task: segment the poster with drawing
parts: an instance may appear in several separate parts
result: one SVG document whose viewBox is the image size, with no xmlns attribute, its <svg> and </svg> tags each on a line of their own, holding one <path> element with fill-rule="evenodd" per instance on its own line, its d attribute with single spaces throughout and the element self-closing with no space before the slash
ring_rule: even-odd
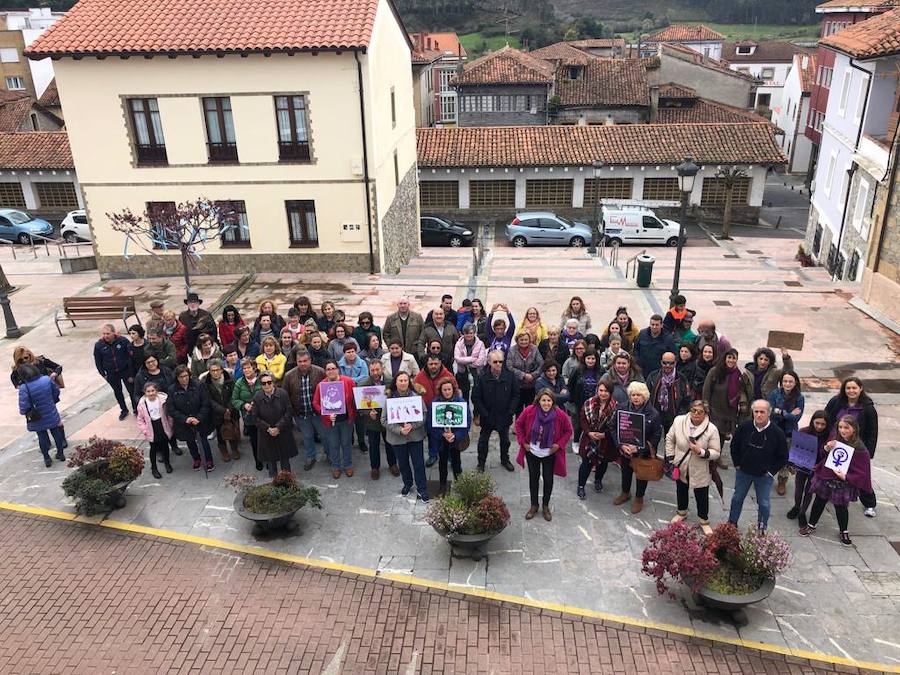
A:
<svg viewBox="0 0 900 675">
<path fill-rule="evenodd" d="M 347 413 L 346 402 L 344 398 L 344 383 L 340 380 L 336 381 L 324 381 L 320 383 L 321 411 L 323 415 L 338 415 Z"/>
<path fill-rule="evenodd" d="M 421 396 L 403 396 L 399 397 L 389 398 L 385 401 L 388 424 L 403 424 L 409 422 L 419 422 L 424 421 L 424 408 L 423 401 Z"/>
<path fill-rule="evenodd" d="M 434 428 L 466 428 L 468 425 L 468 404 L 465 402 L 449 401 L 436 401 L 432 403 L 431 416 L 431 423 Z"/>
<path fill-rule="evenodd" d="M 364 410 L 383 409 L 385 401 L 385 386 L 379 385 L 366 385 L 353 388 L 355 404 L 357 410 Z"/>
<path fill-rule="evenodd" d="M 830 451 L 825 463 L 825 467 L 830 469 L 836 472 L 847 473 L 854 453 L 854 448 L 843 443 L 836 442 L 834 448 Z"/>
</svg>

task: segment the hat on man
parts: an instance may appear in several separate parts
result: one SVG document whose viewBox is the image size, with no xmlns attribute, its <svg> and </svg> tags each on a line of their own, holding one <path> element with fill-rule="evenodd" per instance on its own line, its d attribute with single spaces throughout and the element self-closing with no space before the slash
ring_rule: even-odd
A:
<svg viewBox="0 0 900 675">
<path fill-rule="evenodd" d="M 152 300 L 149 305 L 151 309 L 159 309 L 164 307 L 164 301 L 160 300 Z"/>
<path fill-rule="evenodd" d="M 188 304 L 192 302 L 195 302 L 199 304 L 203 304 L 203 300 L 199 298 L 198 294 L 195 292 L 190 292 L 184 300 L 184 304 Z"/>
</svg>

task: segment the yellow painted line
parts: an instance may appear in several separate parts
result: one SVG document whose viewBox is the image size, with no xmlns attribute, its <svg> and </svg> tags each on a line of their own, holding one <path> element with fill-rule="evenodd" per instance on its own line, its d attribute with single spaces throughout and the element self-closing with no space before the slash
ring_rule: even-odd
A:
<svg viewBox="0 0 900 675">
<path fill-rule="evenodd" d="M 108 519 L 98 522 L 82 518 L 72 513 L 0 501 L 0 509 L 72 522 L 98 525 L 110 529 L 209 547 L 306 566 L 317 569 L 348 573 L 371 578 L 379 578 L 420 588 L 456 593 L 466 596 L 507 603 L 585 618 L 662 631 L 699 639 L 824 663 L 892 673 L 900 673 L 900 666 L 870 662 L 740 638 L 734 638 L 689 627 L 618 615 L 579 607 L 505 594 L 469 586 L 435 581 L 401 573 L 389 572 L 379 573 L 377 570 L 273 551 L 262 547 L 245 545 L 163 529 L 147 527 Z"/>
</svg>

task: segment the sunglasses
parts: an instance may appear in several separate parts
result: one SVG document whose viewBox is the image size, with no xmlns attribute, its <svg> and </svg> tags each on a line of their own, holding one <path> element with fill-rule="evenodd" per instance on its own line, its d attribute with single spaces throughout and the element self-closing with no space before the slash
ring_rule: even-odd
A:
<svg viewBox="0 0 900 675">
<path fill-rule="evenodd" d="M 662 361 L 662 365 L 675 365 L 675 361 Z"/>
<path fill-rule="evenodd" d="M 492 360 L 491 363 L 494 364 L 501 364 L 504 362 L 501 360 Z"/>
<path fill-rule="evenodd" d="M 271 380 L 264 380 L 266 381 L 261 381 L 261 383 L 264 387 L 265 386 L 273 385 L 275 383 Z"/>
</svg>

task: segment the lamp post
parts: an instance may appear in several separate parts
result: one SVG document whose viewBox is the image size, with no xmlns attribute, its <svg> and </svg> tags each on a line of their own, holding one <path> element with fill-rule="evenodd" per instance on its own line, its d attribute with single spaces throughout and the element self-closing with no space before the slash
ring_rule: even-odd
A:
<svg viewBox="0 0 900 675">
<path fill-rule="evenodd" d="M 594 160 L 592 164 L 594 183 L 595 187 L 593 221 L 591 229 L 591 239 L 589 251 L 589 255 L 595 255 L 597 251 L 598 241 L 598 233 L 600 226 L 600 177 L 601 171 L 604 165 L 602 161 L 598 160 Z"/>
<path fill-rule="evenodd" d="M 679 228 L 679 233 L 672 289 L 670 295 L 670 303 L 679 293 L 679 285 L 682 254 L 685 238 L 685 224 L 689 197 L 693 190 L 695 178 L 701 168 L 693 162 L 692 157 L 689 155 L 684 158 L 683 162 L 676 167 L 681 195 L 681 202 Z"/>
<path fill-rule="evenodd" d="M 22 332 L 19 328 L 13 315 L 8 296 L 6 291 L 0 291 L 0 306 L 2 306 L 2 310 L 6 327 L 6 338 L 14 339 L 22 336 Z"/>
</svg>

